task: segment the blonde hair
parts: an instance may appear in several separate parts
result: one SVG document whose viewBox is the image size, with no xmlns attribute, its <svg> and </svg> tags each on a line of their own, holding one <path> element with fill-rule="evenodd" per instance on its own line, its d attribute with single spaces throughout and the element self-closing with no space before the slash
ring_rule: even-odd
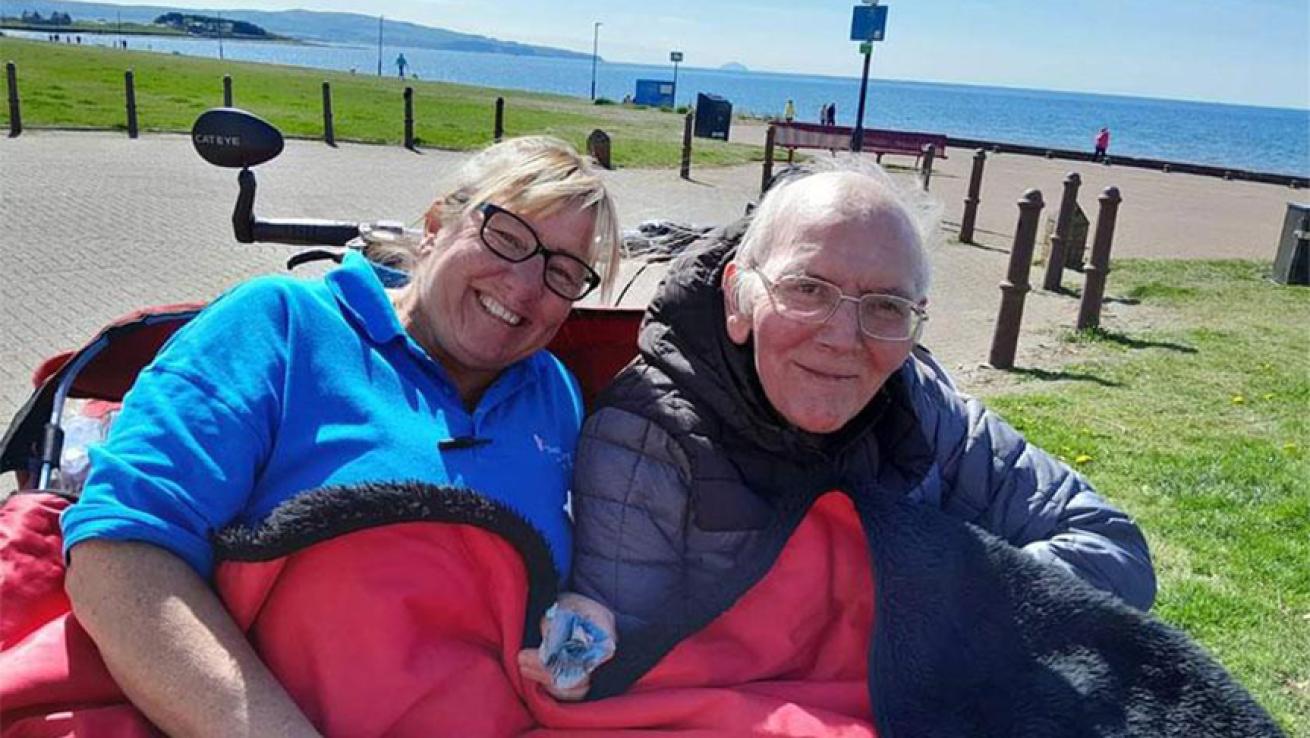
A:
<svg viewBox="0 0 1310 738">
<path fill-rule="evenodd" d="M 601 276 L 601 300 L 607 301 L 619 272 L 620 234 L 615 206 L 598 169 L 589 157 L 582 156 L 566 142 L 551 136 L 523 136 L 490 146 L 467 160 L 457 174 L 453 188 L 429 207 L 425 219 L 429 231 L 455 224 L 483 203 L 491 203 L 523 215 L 550 215 L 566 207 L 573 207 L 593 214 L 592 246 L 588 256 Z M 413 255 L 406 266 L 412 266 L 417 257 Z"/>
</svg>

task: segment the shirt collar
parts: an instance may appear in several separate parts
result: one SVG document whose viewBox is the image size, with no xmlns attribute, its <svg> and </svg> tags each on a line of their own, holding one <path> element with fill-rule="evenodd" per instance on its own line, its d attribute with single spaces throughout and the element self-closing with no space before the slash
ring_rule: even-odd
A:
<svg viewBox="0 0 1310 738">
<path fill-rule="evenodd" d="M 354 251 L 347 251 L 340 267 L 329 272 L 324 280 L 345 312 L 361 325 L 370 339 L 377 344 L 384 344 L 405 333 L 381 281 L 368 260 L 362 255 Z"/>
</svg>

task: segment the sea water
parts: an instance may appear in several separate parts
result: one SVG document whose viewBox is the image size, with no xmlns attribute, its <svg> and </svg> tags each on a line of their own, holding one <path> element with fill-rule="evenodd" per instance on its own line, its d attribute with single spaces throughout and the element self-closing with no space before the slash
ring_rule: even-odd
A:
<svg viewBox="0 0 1310 738">
<path fill-rule="evenodd" d="M 960 137 L 1065 149 L 1090 150 L 1096 130 L 1107 125 L 1112 131 L 1111 153 L 1310 177 L 1310 111 L 1107 95 L 874 79 L 869 82 L 864 126 L 936 133 Z M 839 124 L 854 125 L 861 81 L 855 78 L 679 67 L 677 77 L 677 105 L 694 104 L 698 92 L 726 97 L 737 114 L 780 117 L 787 99 L 793 100 L 799 121 L 816 121 L 822 105 L 835 102 Z M 407 71 L 421 79 L 585 97 L 591 92 L 592 66 L 591 59 L 492 54 L 384 46 L 380 64 L 383 75 L 396 75 L 395 58 L 403 52 L 408 63 Z M 224 40 L 225 59 L 284 64 L 377 75 L 380 58 L 376 47 L 288 44 Z M 636 79 L 673 80 L 673 67 L 600 62 L 596 66 L 596 96 L 616 101 L 634 93 Z M 214 57 L 220 52 L 217 39 L 127 36 L 129 49 Z M 82 34 L 82 43 L 112 45 L 121 37 Z M 6 32 L 16 36 L 44 38 L 41 33 Z"/>
</svg>

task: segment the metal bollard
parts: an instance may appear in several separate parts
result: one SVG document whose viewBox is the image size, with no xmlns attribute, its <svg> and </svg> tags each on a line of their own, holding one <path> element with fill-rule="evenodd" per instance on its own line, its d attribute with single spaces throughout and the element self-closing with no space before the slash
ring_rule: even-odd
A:
<svg viewBox="0 0 1310 738">
<path fill-rule="evenodd" d="M 1027 190 L 1018 202 L 1020 213 L 1011 251 L 1006 280 L 1001 283 L 1002 298 L 990 352 L 989 365 L 999 369 L 1013 368 L 1015 354 L 1026 294 L 1029 290 L 1028 276 L 1039 223 L 1040 213 L 1044 205 L 1040 191 L 1035 189 Z"/>
<path fill-rule="evenodd" d="M 403 96 L 404 102 L 404 147 L 411 150 L 415 149 L 414 132 L 413 105 L 413 88 L 408 86 L 404 88 Z"/>
<path fill-rule="evenodd" d="M 968 192 L 964 201 L 964 208 L 959 235 L 959 241 L 966 243 L 973 243 L 977 211 L 980 200 L 980 192 L 986 158 L 986 153 L 984 149 L 980 148 L 975 151 Z"/>
<path fill-rule="evenodd" d="M 1068 257 L 1067 246 L 1074 209 L 1077 205 L 1077 194 L 1081 183 L 1080 174 L 1071 171 L 1064 180 L 1061 204 L 1057 216 L 1055 231 L 1051 238 L 1051 246 L 1043 281 L 1043 289 L 1050 291 L 1060 291 L 1062 275 Z"/>
<path fill-rule="evenodd" d="M 324 140 L 327 145 L 331 146 L 335 146 L 334 122 L 330 82 L 324 81 L 322 84 L 322 95 L 324 130 Z"/>
<path fill-rule="evenodd" d="M 920 182 L 922 187 L 925 192 L 929 190 L 936 149 L 934 144 L 929 143 L 924 145 L 921 150 L 923 159 L 922 166 L 920 173 Z"/>
<path fill-rule="evenodd" d="M 18 89 L 16 65 L 12 60 L 6 63 L 8 95 L 9 117 L 9 137 L 16 137 L 21 134 L 22 128 L 20 106 L 20 99 Z"/>
<path fill-rule="evenodd" d="M 690 111 L 685 115 L 682 154 L 680 172 L 680 177 L 684 179 L 690 179 L 691 153 L 693 122 L 693 115 Z"/>
<path fill-rule="evenodd" d="M 770 124 L 767 129 L 765 144 L 765 149 L 762 172 L 761 187 L 761 195 L 763 194 L 769 183 L 773 175 L 773 160 L 776 132 L 774 125 Z"/>
<path fill-rule="evenodd" d="M 498 143 L 503 139 L 504 133 L 504 127 L 503 123 L 504 117 L 504 97 L 497 97 L 495 105 L 495 112 L 493 134 L 493 140 Z"/>
<path fill-rule="evenodd" d="M 594 129 L 587 139 L 587 153 L 598 165 L 605 169 L 612 169 L 611 154 L 611 141 L 609 135 L 600 129 Z"/>
<path fill-rule="evenodd" d="M 1091 255 L 1089 264 L 1085 270 L 1085 280 L 1076 327 L 1079 331 L 1098 327 L 1103 296 L 1108 275 L 1112 243 L 1121 197 L 1118 188 L 1112 186 L 1106 188 L 1098 199 L 1100 203 Z"/>
<path fill-rule="evenodd" d="M 127 129 L 129 137 L 133 139 L 138 138 L 138 125 L 134 83 L 134 72 L 128 69 L 125 73 L 126 109 L 127 121 Z"/>
<path fill-rule="evenodd" d="M 222 83 L 223 85 L 223 103 L 224 107 L 233 107 L 232 80 L 230 75 L 224 75 Z"/>
</svg>

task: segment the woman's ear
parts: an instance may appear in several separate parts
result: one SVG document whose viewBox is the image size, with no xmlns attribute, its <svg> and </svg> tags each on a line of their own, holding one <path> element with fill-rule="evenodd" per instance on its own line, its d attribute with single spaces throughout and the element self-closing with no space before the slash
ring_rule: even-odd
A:
<svg viewBox="0 0 1310 738">
<path fill-rule="evenodd" d="M 424 221 L 425 233 L 430 236 L 434 236 L 441 229 L 442 202 L 439 200 L 433 203 L 426 213 Z"/>
<path fill-rule="evenodd" d="M 721 286 L 724 298 L 724 304 L 726 319 L 726 329 L 729 339 L 737 345 L 744 345 L 749 337 L 751 330 L 751 317 L 741 313 L 738 298 L 738 294 L 740 274 L 735 262 L 730 262 L 725 269 Z"/>
</svg>

